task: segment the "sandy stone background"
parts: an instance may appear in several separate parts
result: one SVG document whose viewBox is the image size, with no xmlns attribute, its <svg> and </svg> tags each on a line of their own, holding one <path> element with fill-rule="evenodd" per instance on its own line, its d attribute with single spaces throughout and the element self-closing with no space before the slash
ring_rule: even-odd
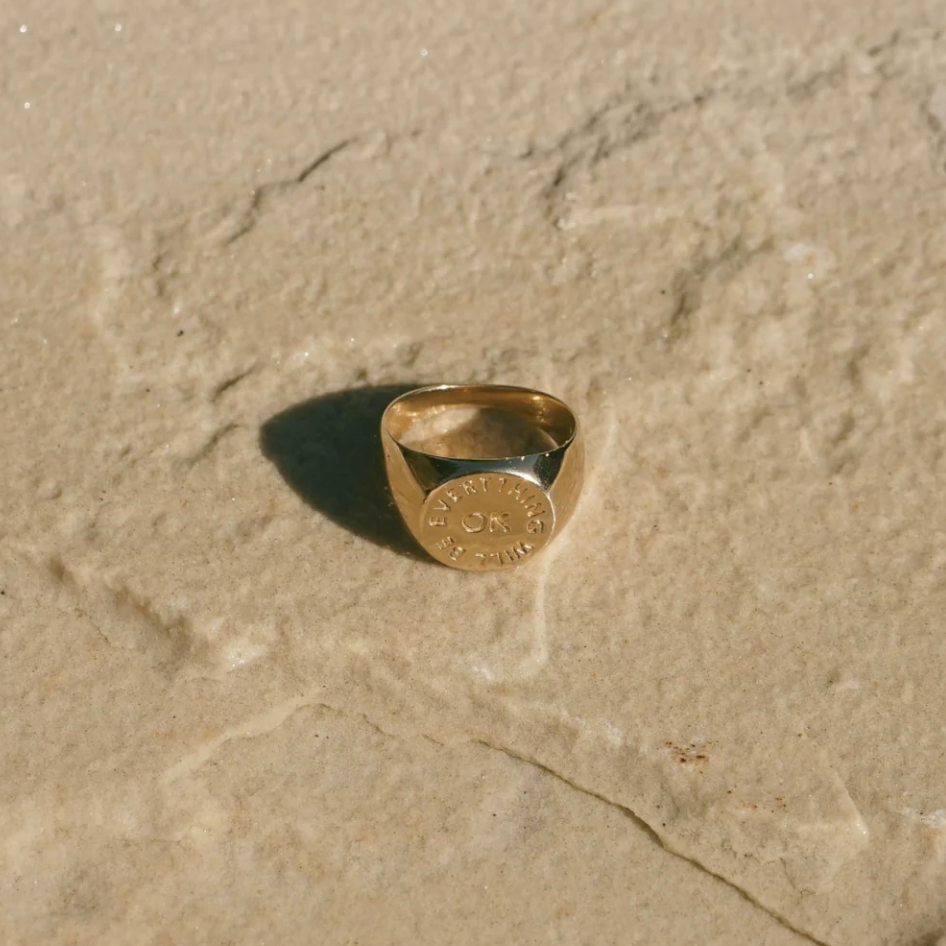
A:
<svg viewBox="0 0 946 946">
<path fill-rule="evenodd" d="M 946 942 L 946 698 L 943 638 L 946 588 L 944 267 L 946 263 L 946 6 L 937 0 L 537 2 L 96 1 L 26 0 L 0 9 L 0 939 L 7 944 L 627 944 L 925 946 Z M 512 575 L 453 573 L 415 555 L 387 501 L 375 435 L 379 412 L 394 393 L 422 382 L 475 380 L 540 386 L 573 404 L 588 434 L 588 486 L 569 530 L 529 568 Z"/>
</svg>

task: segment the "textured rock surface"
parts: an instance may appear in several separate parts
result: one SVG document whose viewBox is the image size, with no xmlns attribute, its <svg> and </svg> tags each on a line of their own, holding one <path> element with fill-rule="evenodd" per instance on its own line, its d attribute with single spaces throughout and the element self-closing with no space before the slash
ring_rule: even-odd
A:
<svg viewBox="0 0 946 946">
<path fill-rule="evenodd" d="M 104 0 L 81 12 L 62 0 L 0 16 L 0 591 L 2 930 L 4 942 L 257 942 L 263 937 L 338 943 L 517 942 L 933 944 L 946 929 L 942 650 L 946 518 L 938 499 L 946 424 L 944 327 L 946 76 L 941 4 L 872 2 L 543 4 L 143 3 L 131 10 Z M 373 431 L 380 409 L 397 387 L 439 379 L 533 384 L 566 398 L 585 421 L 590 458 L 587 491 L 568 533 L 529 569 L 512 576 L 451 573 L 413 555 L 384 499 Z"/>
</svg>

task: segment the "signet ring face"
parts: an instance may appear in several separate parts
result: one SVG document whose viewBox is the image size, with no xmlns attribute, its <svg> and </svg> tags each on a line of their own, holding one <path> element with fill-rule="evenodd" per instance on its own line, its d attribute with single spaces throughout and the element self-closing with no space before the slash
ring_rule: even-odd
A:
<svg viewBox="0 0 946 946">
<path fill-rule="evenodd" d="M 383 413 L 380 433 L 391 492 L 408 529 L 431 556 L 446 566 L 473 571 L 509 570 L 528 562 L 563 529 L 575 507 L 583 480 L 584 450 L 578 423 L 572 411 L 556 397 L 531 389 L 494 385 L 442 385 L 416 389 L 394 400 Z M 452 426 L 452 433 L 444 434 L 444 428 Z"/>
</svg>

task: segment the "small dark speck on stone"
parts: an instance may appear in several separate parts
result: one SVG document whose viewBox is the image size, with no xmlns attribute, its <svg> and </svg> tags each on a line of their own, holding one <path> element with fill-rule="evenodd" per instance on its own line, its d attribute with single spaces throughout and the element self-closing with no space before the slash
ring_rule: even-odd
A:
<svg viewBox="0 0 946 946">
<path fill-rule="evenodd" d="M 182 329 L 177 332 L 177 337 L 180 337 L 184 335 L 184 330 Z"/>
</svg>

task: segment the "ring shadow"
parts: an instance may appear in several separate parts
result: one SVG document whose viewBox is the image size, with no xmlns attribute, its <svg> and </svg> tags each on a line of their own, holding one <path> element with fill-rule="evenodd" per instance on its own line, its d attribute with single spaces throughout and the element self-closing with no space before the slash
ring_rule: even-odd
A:
<svg viewBox="0 0 946 946">
<path fill-rule="evenodd" d="M 395 398 L 421 385 L 408 384 L 366 387 L 334 392 L 296 404 L 274 416 L 261 426 L 259 439 L 261 451 L 275 466 L 286 482 L 308 505 L 358 536 L 407 556 L 422 560 L 427 558 L 404 524 L 389 490 L 380 439 L 380 421 L 385 408 Z"/>
</svg>

